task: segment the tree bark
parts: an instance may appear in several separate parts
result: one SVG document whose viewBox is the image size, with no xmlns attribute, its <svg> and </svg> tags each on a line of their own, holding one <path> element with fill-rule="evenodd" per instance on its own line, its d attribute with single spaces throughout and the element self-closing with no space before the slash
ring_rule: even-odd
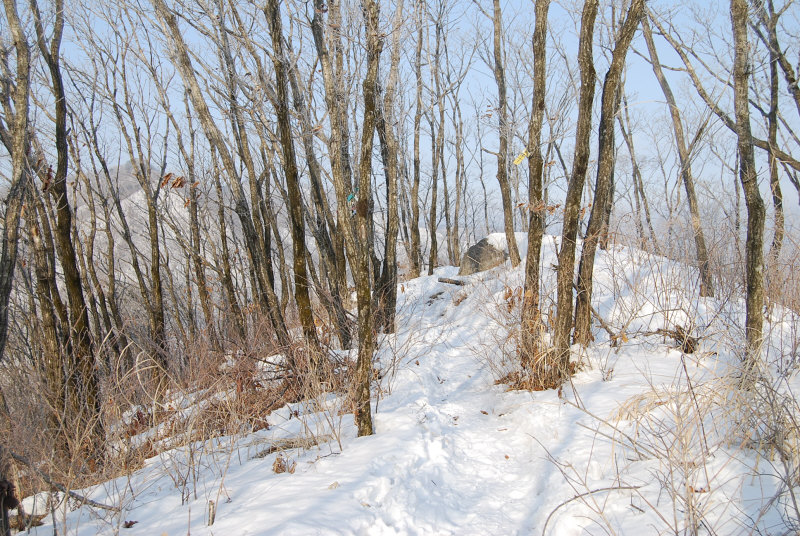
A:
<svg viewBox="0 0 800 536">
<path fill-rule="evenodd" d="M 320 289 L 320 298 L 327 309 L 336 326 L 341 348 L 350 348 L 352 337 L 350 323 L 341 297 L 347 295 L 347 282 L 346 273 L 340 269 L 339 258 L 344 256 L 344 251 L 336 247 L 330 233 L 337 234 L 337 225 L 327 199 L 322 181 L 322 171 L 314 150 L 313 133 L 314 129 L 308 107 L 305 101 L 305 96 L 298 83 L 297 63 L 290 64 L 289 79 L 295 109 L 301 120 L 301 132 L 311 185 L 311 192 L 314 208 L 314 217 L 309 214 L 309 222 L 320 252 L 323 272 L 327 281 L 329 296 L 325 294 L 324 289 Z M 291 56 L 291 44 L 287 42 L 288 49 Z"/>
<path fill-rule="evenodd" d="M 67 379 L 75 372 L 71 363 L 65 363 L 60 342 L 62 338 L 59 334 L 59 328 L 54 302 L 57 291 L 54 267 L 48 258 L 47 247 L 49 234 L 40 229 L 46 224 L 43 206 L 33 194 L 28 196 L 33 209 L 26 219 L 32 249 L 33 265 L 36 281 L 36 294 L 39 304 L 42 362 L 40 366 L 47 387 L 46 396 L 52 410 L 47 414 L 48 432 L 57 439 L 55 449 L 62 461 L 68 460 L 69 436 L 65 435 L 77 429 L 77 423 L 68 423 L 64 420 L 75 415 L 70 398 L 76 393 L 67 385 Z"/>
<path fill-rule="evenodd" d="M 443 137 L 443 125 L 438 125 L 438 131 L 432 108 L 435 103 L 431 102 L 431 110 L 428 116 L 431 134 L 431 157 L 432 161 L 431 182 L 431 204 L 429 210 L 428 230 L 429 234 L 429 254 L 427 275 L 432 275 L 438 263 L 437 209 L 438 207 L 438 178 L 440 161 L 438 148 L 439 146 L 439 137 Z M 435 65 L 434 70 L 438 69 Z"/>
<path fill-rule="evenodd" d="M 216 162 L 216 151 L 212 149 L 212 162 L 214 162 L 214 180 L 217 199 L 217 218 L 220 236 L 220 253 L 221 269 L 219 275 L 228 306 L 228 318 L 232 322 L 235 333 L 239 336 L 242 343 L 246 341 L 248 332 L 246 320 L 238 300 L 233 282 L 232 269 L 230 261 L 230 248 L 228 243 L 227 224 L 225 213 L 225 202 L 218 166 Z"/>
<path fill-rule="evenodd" d="M 775 227 L 773 238 L 770 247 L 769 256 L 773 263 L 779 259 L 785 232 L 785 219 L 783 205 L 783 198 L 778 170 L 778 161 L 774 149 L 778 146 L 777 141 L 779 96 L 778 65 L 783 63 L 787 81 L 791 87 L 794 76 L 792 67 L 786 60 L 780 48 L 777 36 L 777 27 L 779 16 L 775 13 L 772 0 L 768 0 L 759 6 L 758 12 L 761 23 L 767 31 L 767 40 L 769 51 L 769 61 L 770 69 L 769 76 L 770 106 L 767 115 L 767 121 L 769 153 L 770 187 L 773 202 Z M 795 80 L 793 95 L 800 111 L 800 97 Z"/>
<path fill-rule="evenodd" d="M 352 194 L 350 178 L 351 172 L 345 131 L 343 103 L 335 84 L 334 66 L 326 43 L 322 16 L 327 10 L 323 0 L 315 0 L 315 8 L 311 26 L 318 57 L 322 66 L 326 105 L 328 109 L 331 131 L 329 139 L 333 181 L 337 199 L 337 214 L 356 288 L 357 302 L 357 329 L 359 346 L 356 368 L 355 418 L 359 436 L 371 435 L 373 431 L 370 402 L 370 385 L 375 342 L 373 330 L 370 259 L 366 239 L 369 227 L 371 192 L 371 157 L 375 123 L 376 89 L 378 66 L 382 42 L 378 29 L 378 7 L 374 0 L 364 0 L 362 4 L 366 21 L 367 51 L 367 72 L 363 83 L 364 107 L 361 155 L 357 196 L 355 200 L 355 215 L 350 214 L 348 196 Z M 336 15 L 336 10 L 331 8 L 332 15 Z"/>
</svg>

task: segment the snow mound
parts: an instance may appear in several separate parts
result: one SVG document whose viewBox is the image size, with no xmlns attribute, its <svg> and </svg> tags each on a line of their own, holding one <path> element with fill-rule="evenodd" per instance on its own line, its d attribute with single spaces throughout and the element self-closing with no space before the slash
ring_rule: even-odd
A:
<svg viewBox="0 0 800 536">
<path fill-rule="evenodd" d="M 771 313 L 765 352 L 764 388 L 744 394 L 735 387 L 745 304 L 733 294 L 718 300 L 697 298 L 697 275 L 691 268 L 635 250 L 615 247 L 597 254 L 594 308 L 614 334 L 595 326 L 595 341 L 587 350 L 574 349 L 580 370 L 560 392 L 509 391 L 495 379 L 515 367 L 514 334 L 519 325 L 519 292 L 524 280 L 524 266 L 469 276 L 464 287 L 442 283 L 437 278 L 456 276 L 456 267 L 439 268 L 435 275 L 404 282 L 398 295 L 397 334 L 381 336 L 376 366 L 381 372 L 373 387 L 375 436 L 356 438 L 352 415 L 333 411 L 337 394 L 289 406 L 267 415 L 270 430 L 180 447 L 149 460 L 144 468 L 82 492 L 97 501 L 122 507 L 121 513 L 61 507 L 55 523 L 78 535 L 117 533 L 126 521 L 136 521 L 123 534 L 267 535 L 356 534 L 616 534 L 705 532 L 731 534 L 788 532 L 794 511 L 787 491 L 797 491 L 795 467 L 768 448 L 770 422 L 742 403 L 771 392 L 789 421 L 796 417 L 792 389 L 797 387 L 791 348 L 796 342 L 798 317 L 777 307 Z M 695 354 L 682 354 L 662 331 L 680 324 L 701 340 Z M 544 311 L 554 302 L 555 272 L 546 267 L 542 282 Z M 555 264 L 556 239 L 545 237 L 542 267 Z M 508 249 L 503 233 L 488 236 L 495 247 Z M 286 439 L 311 436 L 318 440 L 302 447 Z M 51 525 L 32 530 L 34 534 L 53 534 Z M 517 238 L 524 257 L 524 233 Z M 294 471 L 276 472 L 281 463 Z"/>
</svg>

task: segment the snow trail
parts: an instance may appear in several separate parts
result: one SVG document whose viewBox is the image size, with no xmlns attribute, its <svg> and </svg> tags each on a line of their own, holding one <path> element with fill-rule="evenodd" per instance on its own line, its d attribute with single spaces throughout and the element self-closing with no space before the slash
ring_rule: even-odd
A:
<svg viewBox="0 0 800 536">
<path fill-rule="evenodd" d="M 102 517 L 88 508 L 58 514 L 62 534 L 197 535 L 487 535 L 542 534 L 546 524 L 546 535 L 673 533 L 685 529 L 690 513 L 687 500 L 719 534 L 748 533 L 753 522 L 766 532 L 782 525 L 781 505 L 766 502 L 782 485 L 756 453 L 717 442 L 706 458 L 674 459 L 646 454 L 654 449 L 674 449 L 684 441 L 690 457 L 699 438 L 691 436 L 693 416 L 674 424 L 673 417 L 694 407 L 686 397 L 686 374 L 710 396 L 732 355 L 716 342 L 714 351 L 687 357 L 660 341 L 633 338 L 620 348 L 612 347 L 602 331 L 583 356 L 584 367 L 561 393 L 509 391 L 496 383 L 492 371 L 511 347 L 503 342 L 513 324 L 504 295 L 522 284 L 522 269 L 501 268 L 467 277 L 464 288 L 439 282 L 438 277 L 456 277 L 457 268 L 444 267 L 431 276 L 403 282 L 398 299 L 397 334 L 381 336 L 375 364 L 383 373 L 373 406 L 376 435 L 358 439 L 351 415 L 341 416 L 341 451 L 336 440 L 310 449 L 257 455 L 280 438 L 303 435 L 314 418 L 312 404 L 287 406 L 269 415 L 270 428 L 242 438 L 223 437 L 209 441 L 195 464 L 197 479 L 186 493 L 179 492 L 181 475 L 191 475 L 187 447 L 160 454 L 128 480 L 125 476 L 87 492 L 94 500 L 124 505 L 123 514 L 116 518 Z M 645 331 L 664 324 L 666 311 L 675 318 L 684 295 L 680 289 L 687 270 L 668 261 L 646 265 L 622 248 L 599 253 L 598 265 L 609 269 L 601 274 L 595 303 L 614 323 Z M 657 295 L 641 282 L 675 269 L 673 294 Z M 297 463 L 295 473 L 274 473 L 271 467 L 279 454 Z M 714 317 L 716 304 L 689 301 L 699 319 Z M 546 240 L 543 267 L 553 262 L 553 240 Z M 216 523 L 207 527 L 209 501 L 216 503 Z M 44 525 L 32 534 L 52 534 L 52 526 Z M 138 521 L 130 529 L 119 529 L 124 520 Z M 708 421 L 709 430 L 728 423 Z M 790 329 L 776 320 L 774 329 Z"/>
</svg>

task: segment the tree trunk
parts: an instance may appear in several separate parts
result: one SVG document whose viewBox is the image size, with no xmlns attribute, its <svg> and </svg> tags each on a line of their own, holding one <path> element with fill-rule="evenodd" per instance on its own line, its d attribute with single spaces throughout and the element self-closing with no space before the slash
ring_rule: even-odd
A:
<svg viewBox="0 0 800 536">
<path fill-rule="evenodd" d="M 372 360 L 375 349 L 375 337 L 373 327 L 370 280 L 368 237 L 369 221 L 372 217 L 371 210 L 371 182 L 373 139 L 376 124 L 377 84 L 380 57 L 384 41 L 379 29 L 379 8 L 376 0 L 363 0 L 362 4 L 364 13 L 367 42 L 367 55 L 366 74 L 362 84 L 364 103 L 364 109 L 359 172 L 359 197 L 356 207 L 356 221 L 357 237 L 362 246 L 356 250 L 355 263 L 351 262 L 356 286 L 358 313 L 359 348 L 356 376 L 356 421 L 359 436 L 372 435 L 373 429 L 370 402 L 370 384 L 372 377 Z"/>
<path fill-rule="evenodd" d="M 394 34 L 391 50 L 389 75 L 382 106 L 378 102 L 377 130 L 380 142 L 387 187 L 386 197 L 387 205 L 387 218 L 384 245 L 384 258 L 379 281 L 376 291 L 378 295 L 377 302 L 380 308 L 378 312 L 379 326 L 385 333 L 395 333 L 395 313 L 397 294 L 397 258 L 396 249 L 399 226 L 398 213 L 398 144 L 394 129 L 395 119 L 395 101 L 400 55 L 400 38 L 398 34 L 402 30 L 403 0 L 398 0 L 393 27 Z"/>
<path fill-rule="evenodd" d="M 429 211 L 429 220 L 428 224 L 429 232 L 429 258 L 427 275 L 433 275 L 434 268 L 438 266 L 438 238 L 436 233 L 437 227 L 438 183 L 438 179 L 439 165 L 440 161 L 438 148 L 439 136 L 443 136 L 443 125 L 439 125 L 439 131 L 436 130 L 436 123 L 433 114 L 432 109 L 428 117 L 431 134 L 431 156 L 432 160 L 431 187 L 431 203 Z M 431 110 L 435 103 L 431 102 Z"/>
<path fill-rule="evenodd" d="M 761 5 L 759 11 L 762 25 L 766 27 L 770 60 L 769 86 L 770 90 L 770 106 L 767 116 L 769 155 L 770 185 L 774 210 L 775 229 L 769 252 L 769 256 L 773 263 L 778 261 L 782 247 L 785 231 L 785 220 L 783 206 L 783 199 L 778 170 L 778 159 L 775 154 L 775 149 L 778 145 L 777 141 L 779 97 L 778 66 L 781 62 L 781 54 L 777 36 L 778 15 L 774 11 L 773 0 L 769 0 Z M 800 112 L 800 95 L 796 95 L 799 110 Z M 791 66 L 788 66 L 789 71 L 785 71 L 792 77 Z M 765 5 L 768 9 L 768 14 L 765 9 Z"/>
<path fill-rule="evenodd" d="M 686 143 L 679 109 L 667 80 L 663 73 L 649 24 L 646 17 L 642 21 L 643 34 L 648 47 L 652 67 L 669 107 L 679 157 L 681 177 L 686 191 L 694 237 L 701 280 L 700 296 L 713 297 L 714 293 L 713 282 L 706 245 L 699 212 L 699 207 L 694 186 L 694 181 L 691 170 L 691 160 L 690 149 Z"/>
<path fill-rule="evenodd" d="M 575 143 L 575 152 L 565 200 L 561 242 L 558 258 L 557 285 L 557 314 L 554 324 L 554 341 L 555 351 L 552 359 L 541 372 L 541 385 L 552 388 L 560 386 L 569 374 L 570 336 L 573 318 L 572 313 L 574 272 L 576 241 L 579 224 L 581 198 L 585 182 L 590 152 L 591 118 L 596 76 L 592 52 L 594 28 L 598 7 L 598 0 L 586 0 L 582 11 L 578 58 L 581 82 L 578 107 L 578 116 Z"/>
<path fill-rule="evenodd" d="M 376 91 L 378 65 L 382 43 L 378 30 L 378 7 L 374 0 L 363 0 L 366 23 L 367 47 L 367 70 L 363 85 L 365 110 L 364 115 L 358 190 L 355 202 L 355 215 L 350 215 L 348 198 L 351 194 L 350 167 L 345 130 L 343 104 L 334 82 L 333 63 L 327 47 L 322 16 L 327 10 L 323 0 L 315 0 L 315 9 L 311 25 L 318 57 L 322 66 L 325 89 L 325 101 L 328 108 L 331 133 L 329 138 L 333 180 L 337 199 L 337 213 L 356 288 L 358 321 L 357 328 L 359 345 L 356 371 L 355 418 L 359 436 L 373 434 L 370 400 L 370 385 L 375 342 L 373 330 L 370 259 L 366 239 L 369 227 L 371 191 L 371 158 L 375 121 Z"/>
<path fill-rule="evenodd" d="M 25 168 L 28 149 L 27 135 L 28 125 L 28 109 L 30 81 L 30 50 L 17 11 L 15 0 L 3 0 L 6 16 L 16 52 L 16 73 L 12 98 L 14 106 L 14 116 L 6 116 L 5 121 L 10 128 L 11 147 L 7 147 L 11 157 L 11 172 L 10 187 L 6 199 L 6 206 L 0 258 L 0 361 L 3 357 L 8 333 L 9 301 L 17 261 L 19 225 L 24 194 L 27 187 L 27 175 Z"/>
<path fill-rule="evenodd" d="M 275 71 L 277 98 L 275 102 L 278 126 L 283 153 L 284 174 L 286 179 L 293 248 L 294 295 L 306 345 L 306 350 L 310 353 L 312 366 L 316 367 L 319 363 L 321 352 L 315 326 L 309 291 L 309 283 L 306 267 L 305 223 L 303 213 L 303 201 L 300 189 L 294 144 L 292 136 L 289 109 L 288 81 L 286 59 L 283 47 L 283 38 L 280 11 L 277 0 L 268 0 L 264 10 L 268 21 L 273 47 L 273 60 Z"/>
<path fill-rule="evenodd" d="M 494 61 L 493 70 L 495 79 L 498 89 L 499 141 L 497 179 L 500 187 L 504 216 L 504 227 L 508 245 L 508 250 L 512 267 L 518 266 L 521 261 L 514 233 L 514 210 L 512 204 L 510 186 L 508 177 L 509 145 L 508 139 L 510 134 L 509 130 L 505 75 L 503 57 L 502 39 L 503 29 L 500 4 L 500 0 L 493 0 Z"/>
<path fill-rule="evenodd" d="M 68 459 L 70 437 L 66 434 L 78 429 L 77 423 L 65 421 L 75 416 L 70 399 L 74 393 L 68 387 L 66 379 L 74 372 L 70 364 L 64 362 L 62 350 L 59 344 L 60 338 L 54 302 L 54 294 L 58 292 L 55 280 L 54 266 L 49 261 L 45 243 L 49 233 L 43 233 L 41 227 L 46 216 L 39 200 L 33 200 L 34 194 L 28 196 L 33 209 L 26 219 L 31 243 L 34 268 L 36 279 L 36 294 L 39 304 L 42 362 L 40 366 L 47 386 L 46 397 L 51 409 L 47 416 L 48 431 L 56 440 L 55 449 L 62 463 Z"/>
<path fill-rule="evenodd" d="M 734 42 L 734 60 L 733 69 L 735 124 L 738 143 L 740 166 L 740 180 L 744 191 L 748 217 L 747 227 L 746 252 L 746 350 L 744 358 L 745 373 L 745 383 L 754 381 L 752 375 L 760 363 L 761 347 L 763 335 L 763 314 L 764 296 L 763 273 L 763 240 L 765 220 L 765 206 L 759 190 L 749 113 L 748 88 L 750 68 L 748 62 L 748 5 L 746 0 L 731 0 L 731 17 Z"/>
<path fill-rule="evenodd" d="M 344 302 L 341 297 L 347 295 L 347 281 L 345 272 L 340 271 L 338 258 L 344 255 L 344 251 L 338 251 L 331 237 L 331 233 L 336 234 L 337 226 L 324 191 L 321 168 L 315 153 L 313 141 L 313 127 L 309 110 L 305 101 L 305 96 L 299 86 L 296 63 L 291 63 L 289 77 L 295 110 L 300 117 L 302 126 L 301 132 L 311 185 L 311 191 L 315 217 L 309 216 L 309 221 L 320 252 L 323 272 L 328 283 L 329 296 L 325 294 L 324 289 L 320 289 L 320 297 L 336 327 L 341 348 L 350 348 L 352 337 L 350 323 L 347 317 Z M 290 55 L 292 46 L 287 42 Z"/>
<path fill-rule="evenodd" d="M 454 265 L 459 266 L 461 257 L 459 215 L 463 213 L 465 220 L 464 229 L 467 229 L 466 221 L 467 211 L 461 209 L 465 202 L 466 182 L 466 176 L 463 150 L 464 142 L 464 125 L 459 101 L 458 90 L 452 93 L 453 99 L 453 123 L 456 129 L 455 136 L 455 156 L 456 162 L 455 185 L 455 200 L 453 224 L 452 232 L 449 238 L 451 244 L 454 261 Z"/>
<path fill-rule="evenodd" d="M 619 103 L 618 92 L 628 49 L 644 12 L 644 0 L 633 0 L 616 41 L 612 55 L 612 61 L 604 81 L 599 128 L 598 165 L 594 199 L 583 245 L 577 283 L 574 342 L 587 347 L 591 337 L 591 310 L 592 280 L 596 248 L 603 232 L 604 221 L 611 199 L 612 180 L 615 146 L 614 139 L 615 117 Z"/>
<path fill-rule="evenodd" d="M 81 277 L 72 240 L 72 210 L 68 199 L 66 183 L 69 154 L 68 150 L 66 121 L 67 113 L 66 101 L 60 67 L 60 47 L 64 24 L 63 0 L 57 0 L 55 4 L 55 22 L 49 50 L 46 44 L 37 2 L 32 0 L 31 7 L 33 11 L 38 45 L 48 67 L 52 84 L 52 90 L 55 100 L 55 140 L 57 155 L 57 167 L 50 186 L 50 191 L 55 201 L 56 211 L 55 241 L 63 274 L 70 312 L 70 339 L 74 372 L 79 378 L 77 384 L 82 386 L 76 407 L 70 408 L 75 416 L 88 410 L 88 414 L 81 424 L 86 426 L 93 444 L 85 454 L 94 456 L 104 436 L 99 416 L 101 411 L 95 358 L 87 307 L 84 298 Z"/>
<path fill-rule="evenodd" d="M 6 458 L 7 455 L 4 449 L 0 445 L 0 536 L 11 536 L 11 530 L 9 516 L 9 510 L 15 508 L 20 504 L 14 493 L 14 488 L 10 481 L 10 477 L 9 464 Z"/>
<path fill-rule="evenodd" d="M 636 210 L 637 228 L 640 238 L 640 247 L 644 248 L 646 243 L 644 230 L 642 226 L 641 217 L 641 212 L 643 208 L 645 220 L 647 224 L 650 237 L 656 254 L 660 256 L 660 247 L 659 242 L 653 229 L 649 206 L 646 197 L 641 171 L 639 167 L 633 141 L 633 137 L 630 131 L 631 125 L 628 109 L 627 100 L 623 93 L 622 102 L 622 109 L 624 112 L 625 121 L 622 114 L 618 115 L 618 120 L 621 132 L 629 152 L 631 160 Z"/>
<path fill-rule="evenodd" d="M 420 276 L 422 268 L 421 238 L 419 228 L 420 217 L 419 206 L 420 169 L 421 165 L 420 154 L 420 138 L 422 111 L 423 104 L 422 99 L 422 52 L 424 21 L 424 0 L 417 0 L 416 11 L 417 18 L 416 22 L 418 26 L 414 64 L 416 85 L 413 142 L 413 178 L 410 195 L 411 215 L 410 231 L 411 235 L 411 266 L 410 277 L 415 278 Z"/>
<path fill-rule="evenodd" d="M 546 50 L 547 22 L 550 0 L 537 0 L 535 4 L 535 20 L 533 40 L 534 71 L 533 76 L 533 101 L 528 136 L 528 166 L 529 170 L 528 203 L 529 220 L 528 229 L 528 250 L 526 259 L 524 297 L 522 315 L 520 358 L 523 367 L 529 370 L 534 370 L 535 378 L 540 375 L 535 369 L 541 357 L 542 342 L 540 338 L 541 317 L 539 287 L 541 276 L 541 248 L 543 239 L 545 206 L 543 195 L 543 173 L 544 165 L 541 149 L 542 130 L 545 111 L 546 81 Z"/>
</svg>

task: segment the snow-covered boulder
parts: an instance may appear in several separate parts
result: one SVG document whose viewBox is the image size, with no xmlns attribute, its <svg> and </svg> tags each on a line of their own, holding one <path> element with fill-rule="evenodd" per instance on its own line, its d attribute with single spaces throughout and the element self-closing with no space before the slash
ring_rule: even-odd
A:
<svg viewBox="0 0 800 536">
<path fill-rule="evenodd" d="M 460 266 L 459 275 L 464 276 L 491 269 L 503 263 L 507 258 L 507 254 L 493 245 L 488 238 L 484 238 L 476 244 L 469 248 L 462 258 Z"/>
</svg>

